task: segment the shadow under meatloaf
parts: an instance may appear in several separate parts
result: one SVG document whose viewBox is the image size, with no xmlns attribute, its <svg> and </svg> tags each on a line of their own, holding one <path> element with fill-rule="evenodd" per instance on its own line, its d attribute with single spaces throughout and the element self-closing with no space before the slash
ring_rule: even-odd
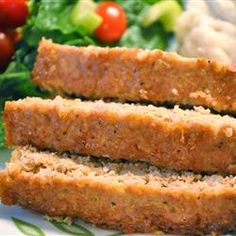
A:
<svg viewBox="0 0 236 236">
<path fill-rule="evenodd" d="M 59 154 L 47 152 L 39 152 L 34 148 L 24 147 L 13 150 L 11 161 L 6 165 L 6 169 L 0 172 L 0 196 L 3 203 L 8 205 L 17 204 L 51 216 L 65 216 L 78 217 L 91 223 L 121 230 L 127 233 L 142 232 L 150 233 L 159 230 L 169 233 L 195 235 L 201 234 L 220 233 L 236 229 L 236 177 L 231 176 L 225 177 L 217 175 L 208 176 L 198 175 L 188 172 L 182 172 L 178 173 L 174 171 L 162 170 L 142 162 L 120 162 L 103 159 L 66 154 Z"/>
<path fill-rule="evenodd" d="M 159 108 L 150 105 L 146 106 L 129 104 L 109 103 L 105 103 L 101 101 L 91 102 L 82 102 L 78 99 L 72 100 L 68 100 L 58 97 L 53 100 L 36 98 L 28 98 L 21 100 L 6 103 L 4 113 L 4 123 L 6 131 L 6 141 L 8 146 L 23 145 L 31 144 L 41 149 L 49 149 L 59 151 L 67 151 L 89 155 L 107 157 L 114 159 L 119 159 L 123 158 L 131 160 L 140 160 L 149 162 L 160 167 L 164 167 L 182 170 L 191 170 L 197 172 L 205 172 L 236 173 L 236 158 L 235 154 L 236 146 L 236 119 L 230 117 L 210 114 L 206 110 L 198 108 L 198 111 L 182 110 L 178 108 L 173 109 Z"/>
<path fill-rule="evenodd" d="M 160 104 L 167 102 L 174 104 L 180 104 L 193 106 L 198 105 L 210 108 L 217 111 L 236 111 L 236 68 L 219 62 L 202 59 L 185 58 L 173 53 L 164 52 L 157 50 L 152 51 L 139 49 L 118 48 L 78 47 L 55 44 L 48 40 L 42 40 L 39 45 L 37 59 L 32 74 L 33 80 L 36 85 L 48 90 L 55 90 L 60 93 L 73 94 L 90 98 L 116 98 L 122 101 L 145 101 Z"/>
</svg>

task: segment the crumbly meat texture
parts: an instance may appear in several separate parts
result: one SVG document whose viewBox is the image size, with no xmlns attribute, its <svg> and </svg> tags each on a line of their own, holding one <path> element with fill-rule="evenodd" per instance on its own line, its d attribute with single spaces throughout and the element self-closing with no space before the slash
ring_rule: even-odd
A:
<svg viewBox="0 0 236 236">
<path fill-rule="evenodd" d="M 32 73 L 33 81 L 42 88 L 68 94 L 73 94 L 90 98 L 115 98 L 120 100 L 139 101 L 147 101 L 155 103 L 159 103 L 168 102 L 172 103 L 203 106 L 212 108 L 218 111 L 236 111 L 236 69 L 235 67 L 200 58 L 196 59 L 185 58 L 173 53 L 169 53 L 156 50 L 151 51 L 139 49 L 115 48 L 101 48 L 92 46 L 86 47 L 77 47 L 55 44 L 48 40 L 42 40 L 39 46 L 37 59 Z"/>
<path fill-rule="evenodd" d="M 64 154 L 58 154 L 46 152 L 38 152 L 34 149 L 24 147 L 13 151 L 11 162 L 7 164 L 6 169 L 0 172 L 0 194 L 2 202 L 8 205 L 17 204 L 51 216 L 65 216 L 78 217 L 93 224 L 123 231 L 127 233 L 149 233 L 159 230 L 169 233 L 178 234 L 208 234 L 212 232 L 221 233 L 236 229 L 236 177 L 231 176 L 225 177 L 217 175 L 207 176 L 194 174 L 190 172 L 184 172 L 178 173 L 174 171 L 162 170 L 141 162 L 123 162 Z"/>
<path fill-rule="evenodd" d="M 236 158 L 235 154 L 236 146 L 236 119 L 226 116 L 214 115 L 198 108 L 198 111 L 175 109 L 158 108 L 151 105 L 146 106 L 127 104 L 109 103 L 105 103 L 101 101 L 91 102 L 83 102 L 79 100 L 69 100 L 58 97 L 53 100 L 44 100 L 40 98 L 28 98 L 21 100 L 6 103 L 4 113 L 4 123 L 6 130 L 6 142 L 8 146 L 21 145 L 21 146 L 31 144 L 41 149 L 47 148 L 52 150 L 61 151 L 68 151 L 96 156 L 107 157 L 114 159 L 126 159 L 146 161 L 158 166 L 184 170 L 192 170 L 198 172 L 204 171 L 228 173 L 236 173 Z"/>
</svg>

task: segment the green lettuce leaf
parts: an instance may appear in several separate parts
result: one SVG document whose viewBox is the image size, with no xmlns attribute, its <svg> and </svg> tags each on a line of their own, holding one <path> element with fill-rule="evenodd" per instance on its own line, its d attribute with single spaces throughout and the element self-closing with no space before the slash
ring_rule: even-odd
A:
<svg viewBox="0 0 236 236">
<path fill-rule="evenodd" d="M 155 24 L 150 27 L 145 29 L 140 26 L 136 25 L 131 26 L 125 33 L 122 38 L 120 42 L 120 46 L 124 46 L 130 48 L 136 47 L 150 49 L 157 49 L 155 48 L 161 49 L 165 49 L 167 46 L 167 35 L 164 31 L 161 25 L 157 24 Z"/>
<path fill-rule="evenodd" d="M 116 0 L 117 3 L 120 4 L 125 11 L 128 22 L 128 26 L 137 25 L 139 25 L 139 15 L 143 9 L 149 6 L 150 5 L 147 0 Z"/>
<path fill-rule="evenodd" d="M 71 23 L 70 18 L 70 14 L 73 7 L 76 1 L 72 1 L 64 0 L 57 1 L 52 4 L 49 0 L 43 0 L 39 1 L 31 0 L 31 14 L 28 20 L 26 25 L 23 29 L 23 38 L 26 43 L 30 46 L 36 48 L 38 44 L 42 37 L 49 38 L 58 43 L 68 44 L 68 42 L 72 42 L 76 44 L 73 44 L 79 46 L 84 46 L 92 44 L 95 44 L 95 42 L 92 38 L 82 34 L 78 33 L 78 28 L 75 28 Z"/>
<path fill-rule="evenodd" d="M 52 2 L 47 0 L 41 0 L 41 3 L 38 10 L 38 14 L 35 20 L 34 26 L 39 29 L 45 32 L 46 31 L 50 31 L 59 30 L 61 33 L 66 34 L 74 33 L 75 31 L 75 27 L 71 24 L 70 17 L 71 12 L 73 7 L 73 1 L 64 0 L 56 1 Z"/>
<path fill-rule="evenodd" d="M 143 28 L 140 23 L 140 18 L 142 13 L 145 9 L 149 8 L 151 4 L 152 4 L 161 0 L 138 0 L 140 1 L 132 0 L 127 1 L 125 0 L 116 0 L 125 10 L 128 21 L 128 26 L 129 26 L 118 44 L 120 46 L 131 48 L 137 47 L 141 48 L 150 49 L 166 49 L 168 40 L 167 34 L 164 30 L 162 25 L 160 23 L 156 23 L 148 28 Z"/>
</svg>

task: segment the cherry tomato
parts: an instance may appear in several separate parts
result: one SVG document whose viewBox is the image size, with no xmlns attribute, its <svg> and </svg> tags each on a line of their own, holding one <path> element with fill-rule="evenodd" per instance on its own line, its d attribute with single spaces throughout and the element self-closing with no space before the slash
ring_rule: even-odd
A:
<svg viewBox="0 0 236 236">
<path fill-rule="evenodd" d="M 24 25 L 26 22 L 28 14 L 28 9 L 26 0 L 0 0 L 0 27 L 1 29 L 14 28 Z"/>
<path fill-rule="evenodd" d="M 104 2 L 98 5 L 96 12 L 99 15 L 103 18 L 103 20 L 101 24 L 96 30 L 96 35 L 101 41 L 106 42 L 110 42 L 115 41 L 120 39 L 126 29 L 127 25 L 127 22 L 125 13 L 122 7 L 116 3 L 108 1 L 109 2 Z"/>
<path fill-rule="evenodd" d="M 10 37 L 4 33 L 2 32 L 0 32 L 0 71 L 4 70 L 10 61 L 13 55 L 14 51 L 14 46 L 12 41 Z"/>
</svg>

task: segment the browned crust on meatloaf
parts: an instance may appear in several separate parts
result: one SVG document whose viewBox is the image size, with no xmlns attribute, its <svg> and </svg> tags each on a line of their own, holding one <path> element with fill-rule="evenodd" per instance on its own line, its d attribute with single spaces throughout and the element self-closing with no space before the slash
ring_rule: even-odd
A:
<svg viewBox="0 0 236 236">
<path fill-rule="evenodd" d="M 226 231 L 236 229 L 236 177 L 224 177 L 217 175 L 209 176 L 195 175 L 189 172 L 177 173 L 173 171 L 160 170 L 144 163 L 128 163 L 113 162 L 108 160 L 85 157 L 73 156 L 66 154 L 61 155 L 47 152 L 39 152 L 25 148 L 21 148 L 13 152 L 11 161 L 4 171 L 0 172 L 0 195 L 3 203 L 8 205 L 17 204 L 51 216 L 67 216 L 78 217 L 94 224 L 121 230 L 128 233 L 137 232 L 152 232 L 159 230 L 169 233 L 182 234 L 200 234 L 213 232 L 222 233 Z"/>
<path fill-rule="evenodd" d="M 6 142 L 8 146 L 31 144 L 41 149 L 47 148 L 52 150 L 61 151 L 68 151 L 90 155 L 108 157 L 115 159 L 125 158 L 126 159 L 146 161 L 158 166 L 184 170 L 192 170 L 197 172 L 206 171 L 212 172 L 217 171 L 224 173 L 236 173 L 236 119 L 230 117 L 210 114 L 204 110 L 203 112 L 175 109 L 158 108 L 151 105 L 146 106 L 127 104 L 109 103 L 105 103 L 101 101 L 93 102 L 82 102 L 79 100 L 68 100 L 58 97 L 53 100 L 45 100 L 38 98 L 28 98 L 12 102 L 7 102 L 5 106 L 4 117 L 4 122 L 6 130 Z"/>
<path fill-rule="evenodd" d="M 232 111 L 236 111 L 236 71 L 235 67 L 204 59 L 195 59 L 185 58 L 175 54 L 156 50 L 151 51 L 139 49 L 115 48 L 101 48 L 92 46 L 86 47 L 77 47 L 55 44 L 48 40 L 42 40 L 39 46 L 37 58 L 32 75 L 35 83 L 43 88 L 69 94 L 73 94 L 80 95 L 91 98 L 117 98 L 121 100 L 140 101 L 150 101 L 156 103 L 168 102 L 191 105 L 200 105 L 212 108 L 218 111 L 227 110 Z"/>
</svg>

